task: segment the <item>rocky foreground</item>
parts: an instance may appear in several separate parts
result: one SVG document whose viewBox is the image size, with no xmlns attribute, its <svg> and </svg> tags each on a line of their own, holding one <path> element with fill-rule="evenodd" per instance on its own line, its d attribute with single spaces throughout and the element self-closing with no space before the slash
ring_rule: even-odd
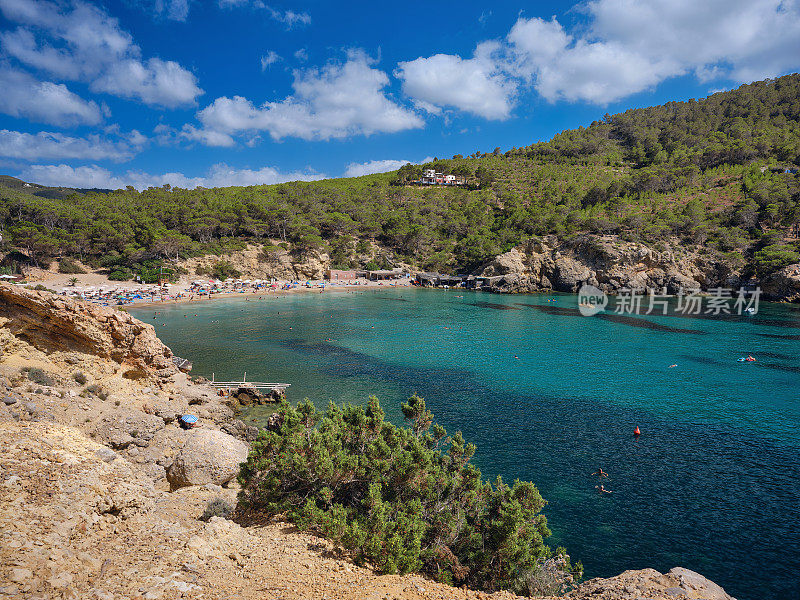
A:
<svg viewBox="0 0 800 600">
<path fill-rule="evenodd" d="M 218 515 L 200 521 L 209 502 L 220 499 L 234 506 L 237 492 L 236 474 L 257 431 L 243 423 L 211 388 L 195 384 L 174 366 L 171 351 L 158 340 L 154 329 L 122 312 L 0 284 L 0 597 L 35 599 L 65 598 L 102 600 L 195 598 L 214 599 L 417 599 L 514 598 L 507 593 L 488 594 L 436 584 L 418 576 L 381 576 L 352 564 L 343 553 L 328 542 L 279 522 L 242 526 Z M 664 575 L 652 570 L 628 571 L 614 578 L 590 580 L 563 598 L 574 600 L 694 599 L 731 600 L 720 587 L 689 570 L 677 568 Z M 188 411 L 199 416 L 200 427 L 186 431 L 177 426 L 177 418 Z"/>
</svg>

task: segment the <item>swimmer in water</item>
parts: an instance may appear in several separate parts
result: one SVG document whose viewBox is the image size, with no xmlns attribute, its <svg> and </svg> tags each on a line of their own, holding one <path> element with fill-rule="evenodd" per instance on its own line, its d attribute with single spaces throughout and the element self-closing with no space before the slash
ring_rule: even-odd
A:
<svg viewBox="0 0 800 600">
<path fill-rule="evenodd" d="M 594 487 L 598 490 L 598 493 L 603 494 L 609 494 L 614 493 L 610 490 L 606 490 L 602 484 Z"/>
<path fill-rule="evenodd" d="M 608 474 L 601 468 L 600 468 L 595 472 L 591 474 L 594 476 L 598 476 L 602 478 L 603 477 L 608 477 Z"/>
<path fill-rule="evenodd" d="M 677 367 L 677 364 L 673 364 L 668 367 L 668 368 L 672 368 Z"/>
</svg>

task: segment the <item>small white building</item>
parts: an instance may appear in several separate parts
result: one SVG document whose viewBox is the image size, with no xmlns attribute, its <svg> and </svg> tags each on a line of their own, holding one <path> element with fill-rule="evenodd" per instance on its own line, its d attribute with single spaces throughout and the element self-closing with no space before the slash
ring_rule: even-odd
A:
<svg viewBox="0 0 800 600">
<path fill-rule="evenodd" d="M 467 180 L 463 177 L 450 174 L 445 175 L 443 172 L 438 172 L 433 169 L 425 169 L 419 183 L 426 185 L 465 185 Z"/>
</svg>

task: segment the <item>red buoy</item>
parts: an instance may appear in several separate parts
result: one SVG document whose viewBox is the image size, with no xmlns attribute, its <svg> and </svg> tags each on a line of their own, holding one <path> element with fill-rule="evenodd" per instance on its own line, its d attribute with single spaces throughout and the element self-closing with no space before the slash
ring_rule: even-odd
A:
<svg viewBox="0 0 800 600">
<path fill-rule="evenodd" d="M 640 430 L 638 426 L 636 426 L 634 432 L 634 436 L 640 436 L 641 434 Z"/>
</svg>

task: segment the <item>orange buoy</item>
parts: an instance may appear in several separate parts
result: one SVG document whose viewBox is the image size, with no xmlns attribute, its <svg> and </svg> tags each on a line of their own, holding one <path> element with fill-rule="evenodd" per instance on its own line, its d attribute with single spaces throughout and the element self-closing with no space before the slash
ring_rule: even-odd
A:
<svg viewBox="0 0 800 600">
<path fill-rule="evenodd" d="M 641 434 L 640 430 L 638 426 L 636 426 L 634 432 L 634 436 L 640 436 Z"/>
</svg>

